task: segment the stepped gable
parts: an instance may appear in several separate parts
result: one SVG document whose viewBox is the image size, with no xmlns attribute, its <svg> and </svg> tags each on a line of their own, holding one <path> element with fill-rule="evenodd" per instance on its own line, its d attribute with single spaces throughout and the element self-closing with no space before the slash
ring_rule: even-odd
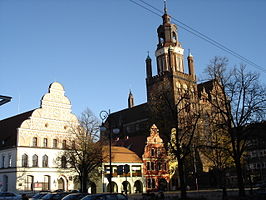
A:
<svg viewBox="0 0 266 200">
<path fill-rule="evenodd" d="M 0 121 L 0 149 L 2 148 L 13 147 L 17 145 L 17 131 L 18 129 L 25 120 L 29 119 L 35 109 L 30 111 L 29 111 Z"/>
</svg>

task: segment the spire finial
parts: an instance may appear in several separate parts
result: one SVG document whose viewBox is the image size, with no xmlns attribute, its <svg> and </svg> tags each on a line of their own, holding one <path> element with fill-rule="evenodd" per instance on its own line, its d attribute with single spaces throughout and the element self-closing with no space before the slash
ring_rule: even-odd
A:
<svg viewBox="0 0 266 200">
<path fill-rule="evenodd" d="M 188 56 L 192 57 L 191 51 L 192 50 L 188 49 Z"/>
<path fill-rule="evenodd" d="M 150 59 L 149 52 L 148 50 L 147 52 L 147 58 L 145 59 Z"/>
<path fill-rule="evenodd" d="M 164 0 L 164 14 L 167 14 L 167 5 L 166 0 Z"/>
</svg>

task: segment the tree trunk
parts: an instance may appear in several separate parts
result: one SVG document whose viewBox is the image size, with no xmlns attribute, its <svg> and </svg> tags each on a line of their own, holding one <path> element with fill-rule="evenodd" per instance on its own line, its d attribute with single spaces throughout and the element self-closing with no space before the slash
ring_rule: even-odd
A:
<svg viewBox="0 0 266 200">
<path fill-rule="evenodd" d="M 245 196 L 244 182 L 243 179 L 242 167 L 240 162 L 240 158 L 235 158 L 235 162 L 237 175 L 238 184 L 239 192 L 239 196 L 241 197 Z"/>
<path fill-rule="evenodd" d="M 186 185 L 185 181 L 184 166 L 184 162 L 182 158 L 181 160 L 179 155 L 178 158 L 178 168 L 180 180 L 180 185 L 181 195 L 181 199 L 185 199 L 187 198 Z"/>
<path fill-rule="evenodd" d="M 80 189 L 82 193 L 87 193 L 88 191 L 88 179 L 85 172 L 84 173 L 85 169 L 82 169 L 83 173 L 81 173 L 80 180 L 80 186 L 81 188 Z"/>
</svg>

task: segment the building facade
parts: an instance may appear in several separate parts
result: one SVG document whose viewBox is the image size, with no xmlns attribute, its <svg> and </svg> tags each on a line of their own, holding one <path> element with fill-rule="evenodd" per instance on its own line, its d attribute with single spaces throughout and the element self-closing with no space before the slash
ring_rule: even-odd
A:
<svg viewBox="0 0 266 200">
<path fill-rule="evenodd" d="M 169 168 L 168 163 L 169 165 L 169 157 L 168 159 L 166 148 L 165 150 L 163 141 L 159 135 L 159 131 L 155 124 L 153 125 L 150 130 L 150 135 L 151 136 L 147 137 L 147 140 L 142 158 L 144 167 L 143 168 L 147 191 L 156 191 L 160 190 L 165 191 L 163 190 L 168 190 L 170 179 Z"/>
<path fill-rule="evenodd" d="M 143 167 L 143 161 L 132 151 L 124 147 L 112 146 L 111 156 L 112 172 L 111 185 L 109 181 L 110 172 L 109 147 L 105 149 L 104 154 L 105 161 L 102 166 L 102 178 L 98 181 L 97 186 L 97 193 L 104 192 L 110 192 L 110 184 L 112 188 L 112 192 L 127 193 L 127 194 L 136 193 L 141 193 L 146 191 L 146 187 L 144 174 Z"/>
<path fill-rule="evenodd" d="M 12 191 L 16 192 L 29 191 L 52 190 L 60 189 L 69 190 L 74 189 L 74 172 L 66 168 L 65 158 L 60 156 L 65 149 L 68 143 L 72 142 L 73 135 L 68 131 L 71 126 L 78 123 L 76 116 L 71 113 L 71 104 L 65 93 L 63 86 L 59 82 L 54 82 L 49 87 L 48 93 L 43 96 L 41 100 L 41 104 L 39 108 L 5 119 L 0 121 L 0 167 L 0 191 Z"/>
</svg>

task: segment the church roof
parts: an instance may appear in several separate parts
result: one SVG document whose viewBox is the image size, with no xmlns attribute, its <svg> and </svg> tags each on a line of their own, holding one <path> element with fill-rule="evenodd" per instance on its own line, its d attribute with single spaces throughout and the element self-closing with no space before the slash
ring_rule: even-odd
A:
<svg viewBox="0 0 266 200">
<path fill-rule="evenodd" d="M 142 163 L 142 160 L 132 151 L 124 147 L 116 146 L 112 146 L 112 162 L 115 163 Z M 109 148 L 107 145 L 104 149 L 104 153 L 103 153 L 105 158 L 106 158 L 105 162 L 109 162 Z"/>
<path fill-rule="evenodd" d="M 134 122 L 141 119 L 148 119 L 148 107 L 147 103 L 143 103 L 145 104 L 139 104 L 141 105 L 134 106 L 131 108 L 124 109 L 120 111 L 116 112 L 110 114 L 108 118 L 109 119 L 111 120 L 112 125 L 113 124 L 112 122 L 118 122 L 114 124 L 119 125 L 122 121 L 125 125 L 125 123 L 129 123 Z"/>
<path fill-rule="evenodd" d="M 35 109 L 9 118 L 7 118 L 5 119 L 0 121 L 0 149 L 3 148 L 12 147 L 17 145 L 17 131 L 20 126 L 22 123 L 24 121 L 30 117 Z"/>
<path fill-rule="evenodd" d="M 135 136 L 129 137 L 123 139 L 119 139 L 119 140 L 113 142 L 113 144 L 117 146 L 121 146 L 125 147 L 130 150 L 136 153 L 136 156 L 137 154 L 139 158 L 142 158 L 142 156 L 144 152 L 144 148 L 146 144 L 147 137 L 144 135 L 139 135 Z"/>
</svg>

